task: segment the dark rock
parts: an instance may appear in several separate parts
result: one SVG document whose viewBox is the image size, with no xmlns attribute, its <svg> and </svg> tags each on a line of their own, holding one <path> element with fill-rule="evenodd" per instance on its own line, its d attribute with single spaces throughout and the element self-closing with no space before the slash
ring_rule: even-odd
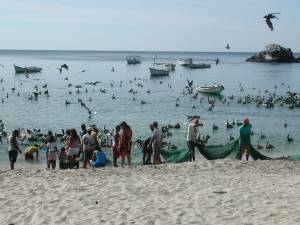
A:
<svg viewBox="0 0 300 225">
<path fill-rule="evenodd" d="M 269 63 L 295 63 L 300 62 L 300 58 L 296 58 L 290 48 L 285 48 L 277 44 L 270 44 L 266 46 L 264 51 L 259 52 L 253 56 L 247 59 L 246 58 L 246 62 L 250 62 Z"/>
</svg>

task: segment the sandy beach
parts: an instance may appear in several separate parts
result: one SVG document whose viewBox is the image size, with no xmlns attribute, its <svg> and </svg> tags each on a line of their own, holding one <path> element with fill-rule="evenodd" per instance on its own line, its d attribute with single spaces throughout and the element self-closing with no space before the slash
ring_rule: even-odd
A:
<svg viewBox="0 0 300 225">
<path fill-rule="evenodd" d="M 18 169 L 14 171 L 0 170 L 0 200 L 0 224 L 13 224 L 17 225 L 26 224 L 146 224 L 270 224 L 300 224 L 300 218 L 299 212 L 300 206 L 300 163 L 284 161 L 260 161 L 252 162 L 222 160 L 218 161 L 199 161 L 194 163 L 172 164 L 157 166 L 139 166 L 132 168 L 105 168 L 94 171 L 90 170 L 59 170 L 51 171 L 40 167 Z"/>
</svg>

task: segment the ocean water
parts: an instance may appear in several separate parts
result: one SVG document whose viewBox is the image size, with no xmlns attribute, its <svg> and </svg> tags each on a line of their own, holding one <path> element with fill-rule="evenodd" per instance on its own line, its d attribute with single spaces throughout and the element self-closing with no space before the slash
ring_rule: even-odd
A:
<svg viewBox="0 0 300 225">
<path fill-rule="evenodd" d="M 0 78 L 4 80 L 0 85 L 0 100 L 4 98 L 4 103 L 0 103 L 0 119 L 4 121 L 6 131 L 10 132 L 16 128 L 38 128 L 45 132 L 51 130 L 58 133 L 61 129 L 72 128 L 79 129 L 82 122 L 88 125 L 95 124 L 100 128 L 105 127 L 112 128 L 125 119 L 132 128 L 135 139 L 149 136 L 149 124 L 156 120 L 161 125 L 180 123 L 182 128 L 178 130 L 172 130 L 172 136 L 168 138 L 170 142 L 181 146 L 185 146 L 187 122 L 187 115 L 200 115 L 204 126 L 199 129 L 202 135 L 210 135 L 209 144 L 223 144 L 228 142 L 230 134 L 236 138 L 238 128 L 227 130 L 224 124 L 227 120 L 249 118 L 253 126 L 254 134 L 251 141 L 255 144 L 259 138 L 259 133 L 263 132 L 267 137 L 259 142 L 263 145 L 268 141 L 276 147 L 272 150 L 261 150 L 266 155 L 277 156 L 299 154 L 300 138 L 299 134 L 300 120 L 300 108 L 290 109 L 286 106 L 282 107 L 276 106 L 271 110 L 263 107 L 257 108 L 255 103 L 245 105 L 237 104 L 237 98 L 249 95 L 257 95 L 260 89 L 263 96 L 266 89 L 279 95 L 289 90 L 300 93 L 300 64 L 266 64 L 246 63 L 245 59 L 254 53 L 219 53 L 175 52 L 112 52 L 90 51 L 7 51 L 1 50 L 0 55 L 0 62 L 5 68 L 0 67 Z M 190 95 L 183 96 L 182 91 L 187 84 L 187 80 L 193 80 L 195 84 L 200 85 L 217 83 L 223 85 L 226 89 L 221 93 L 225 97 L 235 95 L 234 100 L 229 100 L 230 104 L 223 104 L 217 97 L 215 107 L 212 111 L 208 111 L 207 96 L 200 94 L 197 100 Z M 177 58 L 191 57 L 196 62 L 212 63 L 211 69 L 191 70 L 177 65 L 175 70 L 167 77 L 151 78 L 148 68 L 156 57 L 156 62 L 171 62 L 176 63 Z M 28 79 L 22 74 L 15 74 L 13 64 L 21 66 L 38 66 L 43 68 L 42 73 L 30 74 Z M 28 97 L 36 84 L 40 90 L 46 82 L 50 97 L 43 95 L 39 96 L 37 100 L 29 100 Z M 138 65 L 126 65 L 126 59 L 127 55 L 141 55 L 142 63 Z M 0 147 L 0 164 L 7 162 L 7 146 L 4 142 Z M 56 68 L 63 63 L 69 64 L 69 70 L 60 74 Z M 93 112 L 91 117 L 78 101 L 80 97 Z M 84 86 L 78 95 L 75 91 L 75 84 Z M 133 102 L 133 95 L 127 91 L 132 88 L 138 91 Z M 92 81 L 100 81 L 95 87 L 84 83 Z M 286 140 L 287 133 L 295 140 L 290 144 Z M 212 128 L 213 123 L 220 127 L 213 133 Z M 175 107 L 176 97 L 179 97 L 179 107 Z M 216 66 L 214 61 L 218 57 L 221 63 Z M 288 123 L 288 127 L 284 129 L 283 124 L 286 119 Z M 16 87 L 16 93 L 12 93 L 11 87 Z M 100 92 L 99 88 L 107 90 L 105 94 Z M 66 100 L 71 101 L 70 105 L 65 105 Z M 137 87 L 138 82 L 143 84 L 143 87 Z M 112 67 L 116 68 L 114 72 L 110 71 Z M 113 95 L 117 96 L 115 100 L 111 99 Z M 240 92 L 240 85 L 245 90 Z M 143 100 L 147 104 L 139 104 Z M 83 69 L 87 72 L 80 73 Z M 70 82 L 72 87 L 67 87 Z M 191 108 L 194 103 L 195 109 Z"/>
</svg>

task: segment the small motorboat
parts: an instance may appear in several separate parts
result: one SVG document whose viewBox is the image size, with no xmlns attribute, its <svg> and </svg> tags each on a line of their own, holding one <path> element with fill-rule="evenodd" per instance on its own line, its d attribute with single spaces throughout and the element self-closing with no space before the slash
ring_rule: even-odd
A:
<svg viewBox="0 0 300 225">
<path fill-rule="evenodd" d="M 182 66 L 190 66 L 188 65 L 192 64 L 193 61 L 192 58 L 187 58 L 183 59 L 179 59 L 178 61 L 178 64 Z"/>
<path fill-rule="evenodd" d="M 224 89 L 223 85 L 214 85 L 210 86 L 202 86 L 202 87 L 200 86 L 195 88 L 198 92 L 208 94 L 214 94 L 216 95 L 221 93 Z"/>
<path fill-rule="evenodd" d="M 14 64 L 15 73 L 34 73 L 41 72 L 42 68 L 38 67 L 21 67 L 17 66 Z"/>
<path fill-rule="evenodd" d="M 210 64 L 200 63 L 196 64 L 192 63 L 187 66 L 187 67 L 191 69 L 202 69 L 211 68 L 211 65 Z"/>
<path fill-rule="evenodd" d="M 128 56 L 126 57 L 127 63 L 127 64 L 132 65 L 136 64 L 140 64 L 141 62 L 141 57 L 139 56 Z"/>
</svg>

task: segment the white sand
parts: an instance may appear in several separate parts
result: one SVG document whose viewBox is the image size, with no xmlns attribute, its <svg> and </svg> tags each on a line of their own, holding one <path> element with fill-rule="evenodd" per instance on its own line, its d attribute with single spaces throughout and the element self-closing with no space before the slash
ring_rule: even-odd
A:
<svg viewBox="0 0 300 225">
<path fill-rule="evenodd" d="M 30 168 L 13 171 L 0 170 L 0 225 L 12 223 L 16 225 L 23 224 L 30 225 L 55 224 L 78 224 L 82 225 L 99 224 L 224 224 L 300 224 L 300 163 L 280 161 L 250 162 L 221 160 L 223 161 L 203 161 L 194 163 L 172 164 L 158 166 L 136 167 L 131 169 L 113 168 L 106 168 L 95 171 L 89 170 L 64 170 L 49 171 L 42 168 Z"/>
</svg>

